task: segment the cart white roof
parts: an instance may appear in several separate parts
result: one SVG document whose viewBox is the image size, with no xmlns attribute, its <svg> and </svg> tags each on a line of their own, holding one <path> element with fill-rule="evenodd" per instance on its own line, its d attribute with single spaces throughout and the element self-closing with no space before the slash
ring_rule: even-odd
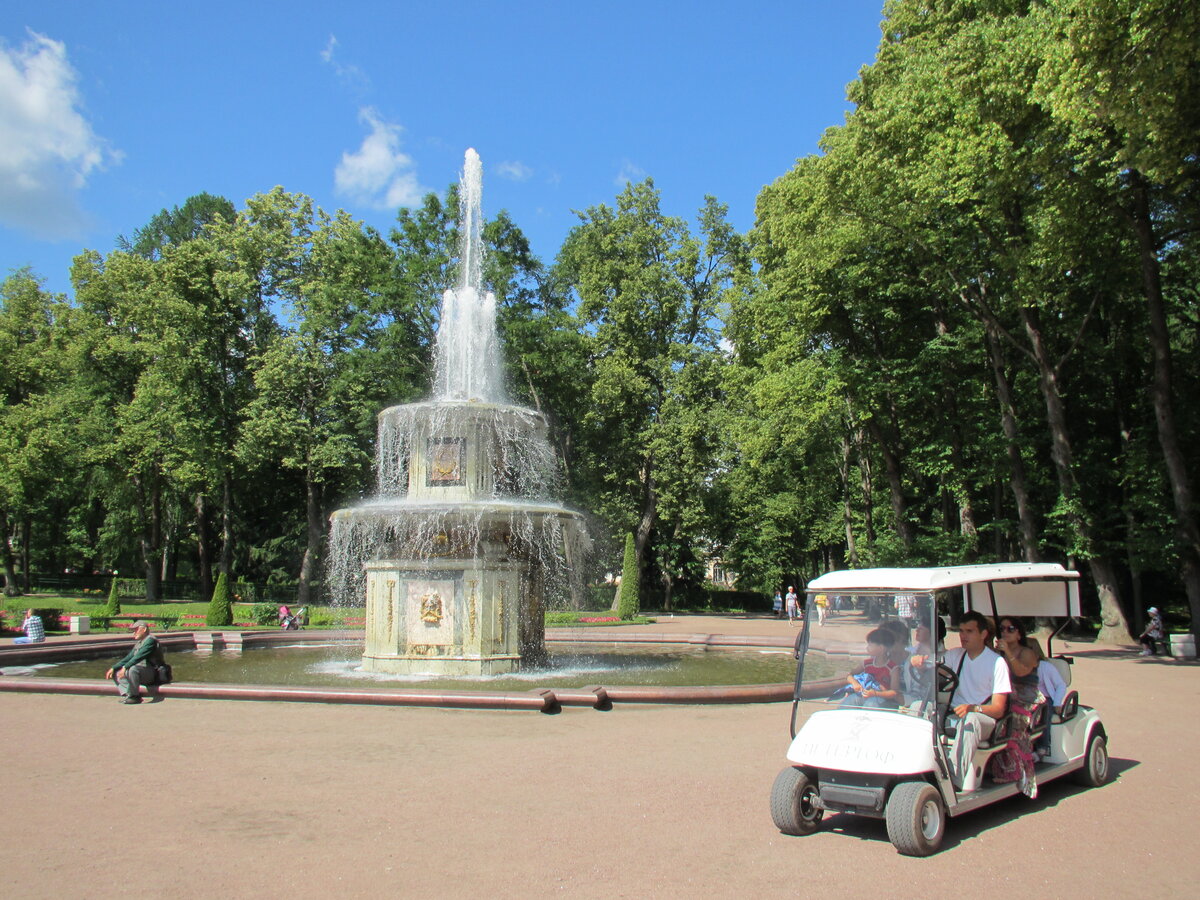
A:
<svg viewBox="0 0 1200 900">
<path fill-rule="evenodd" d="M 923 568 L 882 568 L 832 571 L 808 583 L 807 591 L 845 594 L 910 592 L 921 593 L 962 588 L 963 610 L 975 609 L 988 615 L 995 614 L 1024 616 L 1079 616 L 1079 573 L 1053 563 L 1000 563 L 979 565 Z"/>
</svg>

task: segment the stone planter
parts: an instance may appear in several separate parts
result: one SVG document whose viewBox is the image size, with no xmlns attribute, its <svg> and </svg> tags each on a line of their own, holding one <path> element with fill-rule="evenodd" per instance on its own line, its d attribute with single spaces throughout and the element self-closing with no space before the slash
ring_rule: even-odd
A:
<svg viewBox="0 0 1200 900">
<path fill-rule="evenodd" d="M 1170 648 L 1170 653 L 1173 658 L 1194 659 L 1197 655 L 1194 635 L 1188 633 L 1181 634 L 1172 634 L 1169 636 Z"/>
</svg>

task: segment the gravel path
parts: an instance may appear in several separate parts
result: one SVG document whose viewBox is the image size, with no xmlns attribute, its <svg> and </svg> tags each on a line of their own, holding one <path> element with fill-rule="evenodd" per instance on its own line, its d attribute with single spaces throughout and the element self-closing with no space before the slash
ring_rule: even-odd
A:
<svg viewBox="0 0 1200 900">
<path fill-rule="evenodd" d="M 772 827 L 768 795 L 789 741 L 786 703 L 732 707 L 624 706 L 607 713 L 584 709 L 544 714 L 186 700 L 127 707 L 107 698 L 0 693 L 0 755 L 5 765 L 0 895 L 7 898 L 142 897 L 543 897 L 779 897 L 823 893 L 860 898 L 969 890 L 977 897 L 1067 896 L 1166 897 L 1193 893 L 1199 787 L 1200 666 L 1139 658 L 1133 651 L 1076 647 L 1075 688 L 1104 714 L 1117 779 L 1094 791 L 1056 781 L 1035 802 L 1017 798 L 950 822 L 945 850 L 924 861 L 897 856 L 881 823 L 835 815 L 811 838 L 786 838 Z M 694 633 L 787 634 L 787 621 L 680 616 L 652 627 Z"/>
</svg>

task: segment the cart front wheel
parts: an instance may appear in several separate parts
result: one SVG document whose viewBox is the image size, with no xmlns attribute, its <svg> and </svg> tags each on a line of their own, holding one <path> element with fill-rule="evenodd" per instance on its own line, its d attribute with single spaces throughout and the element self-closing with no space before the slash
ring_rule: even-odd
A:
<svg viewBox="0 0 1200 900">
<path fill-rule="evenodd" d="M 903 782 L 893 789 L 886 806 L 886 822 L 889 839 L 901 854 L 912 856 L 927 856 L 937 851 L 940 847 L 944 836 L 946 815 L 941 796 L 935 787 L 925 782 Z"/>
<path fill-rule="evenodd" d="M 771 797 L 771 812 L 774 823 L 782 833 L 799 836 L 812 834 L 818 827 L 824 811 L 815 804 L 819 794 L 816 787 L 801 769 L 790 767 L 781 771 L 774 782 Z"/>
<path fill-rule="evenodd" d="M 1102 734 L 1096 732 L 1090 737 L 1087 748 L 1084 766 L 1076 772 L 1075 777 L 1078 783 L 1091 787 L 1097 787 L 1107 783 L 1109 776 L 1109 761 L 1106 740 Z"/>
</svg>

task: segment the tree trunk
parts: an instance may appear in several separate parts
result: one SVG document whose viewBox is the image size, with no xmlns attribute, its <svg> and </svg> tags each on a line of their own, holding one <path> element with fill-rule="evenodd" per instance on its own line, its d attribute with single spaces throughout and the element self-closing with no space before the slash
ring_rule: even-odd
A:
<svg viewBox="0 0 1200 900">
<path fill-rule="evenodd" d="M 20 553 L 23 588 L 25 593 L 29 593 L 31 589 L 31 535 L 32 529 L 30 516 L 24 516 L 21 521 L 20 529 L 21 535 L 21 549 Z"/>
<path fill-rule="evenodd" d="M 1095 551 L 1096 544 L 1090 519 L 1079 496 L 1065 409 L 1058 386 L 1056 369 L 1051 363 L 1043 338 L 1036 308 L 1022 307 L 1021 318 L 1038 368 L 1039 384 L 1045 405 L 1052 444 L 1051 456 L 1057 473 L 1061 498 L 1067 520 L 1076 531 L 1088 557 L 1087 562 L 1099 595 L 1101 618 L 1101 627 L 1098 640 L 1121 643 L 1129 641 L 1130 633 L 1120 601 L 1120 592 L 1115 573 L 1109 560 Z"/>
<path fill-rule="evenodd" d="M 306 509 L 307 531 L 306 549 L 303 557 L 298 581 L 296 602 L 300 606 L 310 606 L 313 596 L 311 586 L 319 565 L 321 545 L 324 535 L 324 519 L 322 515 L 322 492 L 321 485 L 313 480 L 311 474 L 306 474 Z"/>
<path fill-rule="evenodd" d="M 7 514 L 0 509 L 0 560 L 3 564 L 5 579 L 4 595 L 10 597 L 22 596 L 15 566 L 15 561 L 10 539 L 10 524 Z"/>
<path fill-rule="evenodd" d="M 177 511 L 172 503 L 172 512 L 164 516 L 163 541 L 160 570 L 160 576 L 163 582 L 172 580 L 169 573 L 174 569 L 174 557 L 175 545 L 178 527 L 178 518 Z"/>
<path fill-rule="evenodd" d="M 161 489 L 156 478 L 152 478 L 148 493 L 141 479 L 134 479 L 140 502 L 142 523 L 142 531 L 140 542 L 141 553 L 146 582 L 145 587 L 146 599 L 147 603 L 159 603 L 161 596 L 161 574 L 162 536 Z"/>
<path fill-rule="evenodd" d="M 1172 400 L 1172 364 L 1169 332 L 1162 293 L 1160 269 L 1145 177 L 1135 170 L 1131 177 L 1133 203 L 1132 218 L 1137 240 L 1147 311 L 1149 335 L 1153 359 L 1151 391 L 1159 439 L 1172 492 L 1183 579 L 1190 609 L 1193 634 L 1200 634 L 1200 533 L 1194 511 L 1194 500 L 1185 458 L 1178 436 Z"/>
<path fill-rule="evenodd" d="M 868 430 L 878 446 L 883 457 L 889 488 L 895 528 L 905 550 L 911 549 L 914 539 L 912 524 L 907 518 L 907 502 L 903 487 L 902 467 L 899 456 L 889 447 L 877 422 L 870 418 L 867 423 Z"/>
<path fill-rule="evenodd" d="M 842 439 L 842 451 L 840 463 L 840 476 L 842 484 L 843 516 L 848 563 L 849 567 L 854 568 L 858 567 L 858 557 L 853 522 L 853 512 L 851 496 L 850 475 L 852 447 L 849 435 L 843 432 Z"/>
<path fill-rule="evenodd" d="M 198 577 L 200 594 L 202 598 L 211 598 L 213 591 L 211 548 L 208 524 L 207 501 L 205 493 L 201 492 L 196 494 L 194 501 L 196 538 L 197 542 L 197 561 Z"/>
<path fill-rule="evenodd" d="M 232 569 L 234 545 L 232 508 L 233 504 L 232 475 L 227 469 L 223 474 L 222 483 L 222 525 L 221 538 L 222 542 L 219 569 L 231 582 L 233 578 Z"/>
<path fill-rule="evenodd" d="M 976 557 L 978 549 L 978 531 L 969 484 L 964 448 L 965 442 L 955 386 L 943 383 L 941 393 L 944 406 L 949 421 L 951 473 L 948 482 L 948 487 L 957 505 L 958 530 L 966 545 L 968 560 Z M 939 301 L 934 312 L 934 322 L 936 334 L 944 338 L 950 331 L 943 305 Z"/>
<path fill-rule="evenodd" d="M 864 441 L 861 429 L 856 429 L 855 436 L 855 443 L 858 453 L 864 520 L 864 536 L 869 546 L 873 545 L 876 539 L 873 515 L 873 474 L 869 456 L 864 451 Z"/>
<path fill-rule="evenodd" d="M 646 553 L 657 512 L 657 499 L 655 482 L 653 453 L 649 453 L 645 460 L 642 472 L 642 510 L 638 525 L 634 533 L 635 541 L 635 553 L 639 586 L 642 584 L 642 577 L 646 567 Z M 618 612 L 620 591 L 614 597 L 612 612 Z"/>
<path fill-rule="evenodd" d="M 1005 370 L 1000 340 L 993 323 L 985 322 L 986 344 L 996 387 L 996 396 L 1000 406 L 1002 430 L 1005 436 L 1010 473 L 1010 485 L 1017 509 L 1021 543 L 1025 561 L 1035 563 L 1041 561 L 1037 527 L 1030 500 L 1027 476 L 1023 460 L 1013 393 Z"/>
</svg>

